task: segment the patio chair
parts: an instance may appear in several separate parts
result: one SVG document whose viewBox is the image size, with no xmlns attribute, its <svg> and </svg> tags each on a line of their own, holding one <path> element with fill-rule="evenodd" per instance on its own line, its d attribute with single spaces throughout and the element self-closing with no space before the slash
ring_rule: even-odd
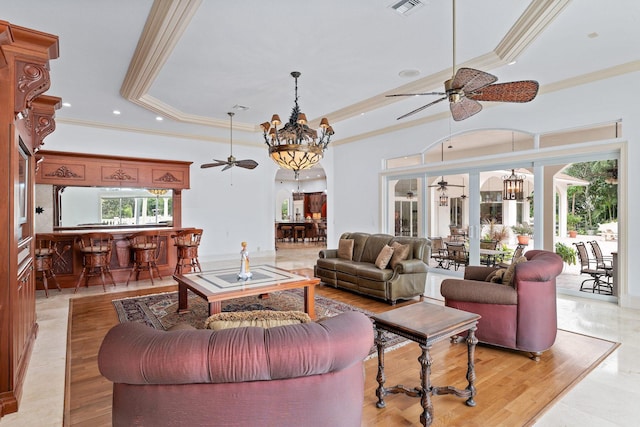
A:
<svg viewBox="0 0 640 427">
<path fill-rule="evenodd" d="M 611 278 L 610 270 L 603 268 L 598 268 L 596 260 L 590 258 L 585 244 L 582 242 L 573 242 L 577 249 L 580 266 L 580 274 L 587 274 L 592 277 L 587 279 L 581 283 L 580 290 L 586 292 L 590 291 L 594 293 L 609 295 L 613 295 L 613 288 L 610 280 Z M 590 288 L 584 286 L 589 283 L 593 284 Z"/>
<path fill-rule="evenodd" d="M 594 240 L 589 242 L 595 259 L 597 268 L 607 270 L 613 270 L 613 256 L 604 256 L 598 242 Z"/>
<path fill-rule="evenodd" d="M 466 267 L 469 263 L 469 255 L 466 247 L 464 243 L 460 242 L 445 242 L 448 256 L 447 257 L 449 264 L 454 266 L 455 271 L 457 271 L 461 265 Z"/>
<path fill-rule="evenodd" d="M 447 252 L 447 250 L 442 237 L 430 237 L 431 243 L 431 258 L 435 260 L 437 264 L 436 268 L 440 268 L 449 269 L 450 268 Z"/>
<path fill-rule="evenodd" d="M 519 258 L 524 255 L 524 250 L 527 246 L 528 245 L 518 244 L 511 258 L 510 262 L 505 262 L 503 261 L 497 264 L 501 268 L 508 268 L 511 263 L 514 259 L 515 260 Z"/>
</svg>

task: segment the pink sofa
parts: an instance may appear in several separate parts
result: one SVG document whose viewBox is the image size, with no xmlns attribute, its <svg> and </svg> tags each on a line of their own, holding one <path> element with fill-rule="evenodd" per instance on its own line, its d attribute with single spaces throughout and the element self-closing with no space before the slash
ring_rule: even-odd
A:
<svg viewBox="0 0 640 427">
<path fill-rule="evenodd" d="M 99 352 L 98 360 L 100 372 L 113 383 L 113 425 L 180 426 L 184 425 L 199 426 L 360 426 L 364 396 L 364 376 L 363 361 L 373 344 L 373 326 L 367 316 L 358 312 L 346 312 L 317 322 L 266 328 L 249 327 L 219 330 L 191 330 L 159 331 L 138 323 L 123 323 L 112 328 L 105 337 Z"/>
<path fill-rule="evenodd" d="M 556 292 L 556 277 L 562 272 L 563 262 L 560 256 L 552 252 L 540 250 L 530 250 L 524 254 L 528 261 L 515 265 L 512 286 L 484 281 L 495 267 L 468 266 L 465 270 L 464 279 L 444 279 L 441 284 L 441 293 L 445 299 L 445 305 L 451 307 L 482 315 L 476 334 L 479 341 L 486 343 L 518 350 L 530 352 L 534 360 L 539 360 L 540 354 L 551 347 L 555 341 L 557 329 Z"/>
</svg>

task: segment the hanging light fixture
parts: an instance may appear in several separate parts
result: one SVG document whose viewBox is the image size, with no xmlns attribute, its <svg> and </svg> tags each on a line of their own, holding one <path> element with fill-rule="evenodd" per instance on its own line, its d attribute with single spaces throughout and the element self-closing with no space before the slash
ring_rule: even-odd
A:
<svg viewBox="0 0 640 427">
<path fill-rule="evenodd" d="M 514 200 L 519 201 L 523 200 L 523 190 L 524 176 L 515 174 L 515 170 L 512 168 L 511 174 L 503 176 L 503 200 Z"/>
<path fill-rule="evenodd" d="M 261 123 L 264 134 L 265 143 L 269 146 L 269 155 L 280 167 L 294 171 L 296 178 L 300 170 L 307 169 L 318 163 L 322 159 L 324 152 L 334 132 L 327 119 L 322 117 L 320 124 L 321 134 L 318 138 L 318 132 L 307 125 L 307 119 L 305 114 L 301 112 L 298 102 L 298 88 L 297 83 L 300 72 L 295 71 L 290 74 L 295 80 L 295 96 L 294 105 L 289 120 L 281 129 L 277 127 L 282 123 L 278 114 L 273 115 L 270 122 Z"/>
<path fill-rule="evenodd" d="M 605 182 L 608 184 L 614 185 L 618 184 L 618 174 L 617 161 L 614 160 L 613 166 L 610 168 L 605 170 Z"/>
<path fill-rule="evenodd" d="M 440 194 L 439 197 L 439 205 L 440 207 L 444 207 L 448 206 L 448 194 L 447 196 L 446 190 L 442 189 Z"/>
<path fill-rule="evenodd" d="M 165 195 L 168 191 L 167 189 L 147 189 L 148 192 L 158 197 L 161 196 Z"/>
<path fill-rule="evenodd" d="M 465 181 L 463 177 L 463 182 L 462 186 L 463 190 L 462 189 L 463 194 L 459 197 L 462 197 L 460 198 L 464 200 L 468 197 L 467 196 L 465 193 L 465 189 L 464 191 L 465 185 Z"/>
<path fill-rule="evenodd" d="M 513 168 L 510 175 L 506 175 L 502 177 L 503 181 L 503 200 L 510 200 L 523 201 L 523 190 L 524 176 L 515 174 L 515 170 Z M 514 133 L 512 132 L 512 152 L 515 152 Z"/>
</svg>

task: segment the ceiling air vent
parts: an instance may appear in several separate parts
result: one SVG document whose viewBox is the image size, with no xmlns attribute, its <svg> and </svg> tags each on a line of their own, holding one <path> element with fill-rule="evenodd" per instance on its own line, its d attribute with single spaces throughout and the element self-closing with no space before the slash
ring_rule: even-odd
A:
<svg viewBox="0 0 640 427">
<path fill-rule="evenodd" d="M 394 10 L 400 15 L 407 16 L 413 13 L 425 5 L 422 1 L 418 0 L 401 0 L 390 7 Z"/>
</svg>

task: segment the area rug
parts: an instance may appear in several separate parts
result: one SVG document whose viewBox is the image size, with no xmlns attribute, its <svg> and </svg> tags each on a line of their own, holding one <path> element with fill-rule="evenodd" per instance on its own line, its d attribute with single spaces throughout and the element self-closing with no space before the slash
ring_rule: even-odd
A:
<svg viewBox="0 0 640 427">
<path fill-rule="evenodd" d="M 188 305 L 190 312 L 183 314 L 177 314 L 178 302 L 178 292 L 163 293 L 113 300 L 113 304 L 120 322 L 136 322 L 143 323 L 156 329 L 166 330 L 179 323 L 187 323 L 201 330 L 208 315 L 208 304 L 204 299 L 189 291 L 188 296 Z M 292 289 L 284 291 L 271 293 L 267 298 L 261 298 L 257 296 L 250 296 L 233 299 L 222 303 L 222 312 L 261 310 L 287 311 L 292 310 L 303 310 L 304 304 L 303 289 Z M 358 311 L 370 317 L 375 313 L 325 297 L 315 295 L 315 307 L 317 320 L 334 316 L 345 311 Z M 390 351 L 408 343 L 409 341 L 395 334 L 385 332 L 387 341 L 385 351 Z M 370 357 L 375 356 L 377 351 L 374 345 L 370 352 Z"/>
</svg>

